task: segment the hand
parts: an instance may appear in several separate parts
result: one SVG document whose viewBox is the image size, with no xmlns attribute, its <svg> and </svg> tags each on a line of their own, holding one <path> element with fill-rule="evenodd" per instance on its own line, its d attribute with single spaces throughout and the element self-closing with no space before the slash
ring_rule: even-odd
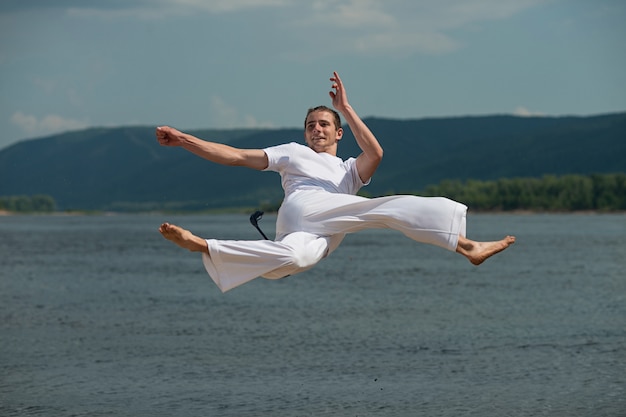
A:
<svg viewBox="0 0 626 417">
<path fill-rule="evenodd" d="M 346 92 L 342 82 L 337 72 L 334 72 L 332 77 L 330 79 L 333 83 L 331 87 L 336 91 L 330 91 L 329 94 L 331 98 L 333 107 L 341 113 L 350 106 L 349 105 Z"/>
<path fill-rule="evenodd" d="M 167 146 L 181 146 L 183 142 L 184 134 L 176 129 L 168 126 L 162 126 L 156 128 L 156 137 L 160 145 Z"/>
</svg>

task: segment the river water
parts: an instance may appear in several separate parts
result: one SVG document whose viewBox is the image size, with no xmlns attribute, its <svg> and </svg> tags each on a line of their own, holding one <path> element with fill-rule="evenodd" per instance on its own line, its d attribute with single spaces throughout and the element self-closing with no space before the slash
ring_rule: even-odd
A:
<svg viewBox="0 0 626 417">
<path fill-rule="evenodd" d="M 204 271 L 200 257 L 173 246 L 158 234 L 157 226 L 166 219 L 208 238 L 259 239 L 245 215 L 152 215 L 64 216 L 0 216 L 0 415 L 5 416 L 540 416 L 626 416 L 626 216 L 582 214 L 553 215 L 485 214 L 468 216 L 468 236 L 486 241 L 514 233 L 518 240 L 513 247 L 476 268 L 457 254 L 413 242 L 398 233 L 383 230 L 365 231 L 347 237 L 337 251 L 310 271 L 278 281 L 258 279 L 222 295 Z M 271 236 L 275 217 L 267 214 L 260 224 Z"/>
</svg>

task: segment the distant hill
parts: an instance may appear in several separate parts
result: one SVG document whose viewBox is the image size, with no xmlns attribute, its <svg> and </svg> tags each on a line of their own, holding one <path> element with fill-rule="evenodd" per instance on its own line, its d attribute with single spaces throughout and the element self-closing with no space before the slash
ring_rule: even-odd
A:
<svg viewBox="0 0 626 417">
<path fill-rule="evenodd" d="M 54 197 L 60 209 L 113 210 L 170 209 L 203 209 L 242 206 L 254 207 L 264 202 L 279 202 L 282 195 L 279 176 L 275 173 L 258 172 L 244 168 L 222 167 L 203 160 L 181 149 L 160 147 L 156 141 L 153 127 L 122 127 L 118 128 L 95 128 L 21 142 L 0 151 L 0 196 L 45 194 Z M 384 160 L 370 185 L 362 190 L 370 195 L 419 191 L 444 179 L 472 179 L 487 180 L 516 177 L 536 177 L 544 175 L 626 172 L 626 113 L 585 117 L 535 117 L 489 116 L 401 120 L 370 118 L 365 120 L 385 149 Z M 260 148 L 290 141 L 303 141 L 302 129 L 241 129 L 237 130 L 199 130 L 189 132 L 202 138 L 228 143 L 241 148 Z M 360 152 L 348 128 L 339 148 L 340 157 L 355 156 Z"/>
</svg>

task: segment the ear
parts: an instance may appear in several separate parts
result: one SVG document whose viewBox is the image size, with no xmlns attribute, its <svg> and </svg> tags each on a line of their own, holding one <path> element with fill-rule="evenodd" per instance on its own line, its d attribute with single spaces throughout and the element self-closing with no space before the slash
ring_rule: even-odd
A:
<svg viewBox="0 0 626 417">
<path fill-rule="evenodd" d="M 336 130 L 337 135 L 336 140 L 338 141 L 342 139 L 344 131 L 342 127 L 341 127 Z"/>
</svg>

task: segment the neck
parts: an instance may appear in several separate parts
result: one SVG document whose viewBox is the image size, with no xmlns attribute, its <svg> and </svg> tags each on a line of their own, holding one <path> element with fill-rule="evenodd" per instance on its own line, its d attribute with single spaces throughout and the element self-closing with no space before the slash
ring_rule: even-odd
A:
<svg viewBox="0 0 626 417">
<path fill-rule="evenodd" d="M 317 153 L 325 153 L 329 154 L 333 156 L 337 156 L 337 146 L 335 145 L 333 146 L 315 149 L 317 148 L 310 146 L 308 147 L 313 150 Z"/>
</svg>

